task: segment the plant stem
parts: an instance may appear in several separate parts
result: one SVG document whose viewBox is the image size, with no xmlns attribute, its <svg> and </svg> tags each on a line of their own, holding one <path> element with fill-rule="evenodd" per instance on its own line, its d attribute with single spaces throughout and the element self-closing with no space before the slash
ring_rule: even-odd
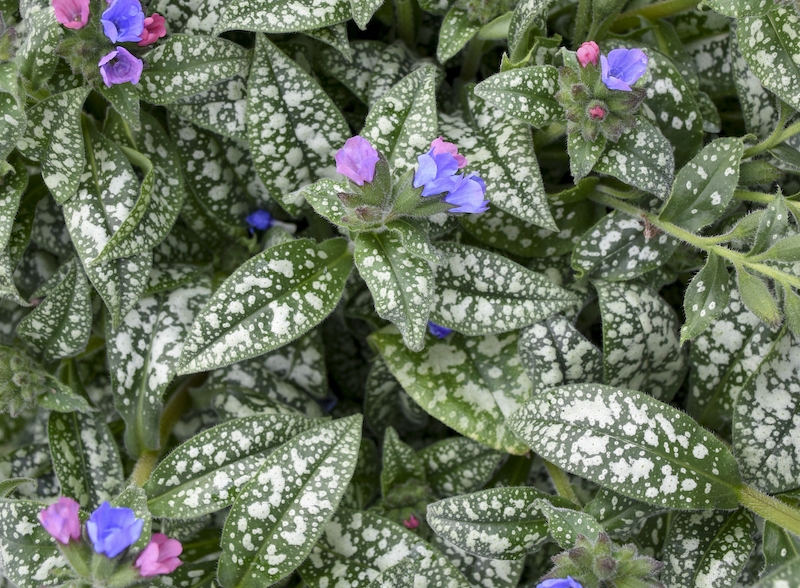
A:
<svg viewBox="0 0 800 588">
<path fill-rule="evenodd" d="M 580 507 L 582 506 L 581 502 L 574 490 L 567 477 L 565 472 L 557 466 L 546 460 L 543 460 L 557 491 L 558 495 L 568 499 Z"/>
<path fill-rule="evenodd" d="M 735 190 L 734 195 L 734 199 L 765 204 L 771 203 L 774 198 L 774 195 L 765 193 L 742 190 Z"/>
<path fill-rule="evenodd" d="M 578 10 L 576 17 L 576 22 L 573 37 L 573 49 L 575 50 L 582 44 L 586 37 L 589 26 L 590 15 L 591 11 L 591 0 L 579 0 Z"/>
<path fill-rule="evenodd" d="M 620 32 L 634 27 L 639 24 L 639 17 L 643 17 L 651 21 L 667 17 L 690 10 L 698 4 L 700 0 L 665 0 L 665 1 L 645 6 L 622 13 L 616 19 L 610 30 L 616 32 Z"/>
<path fill-rule="evenodd" d="M 781 121 L 772 135 L 760 143 L 745 150 L 743 154 L 743 159 L 757 155 L 766 151 L 778 145 L 796 134 L 800 133 L 800 120 L 785 129 L 782 123 L 786 121 L 782 116 Z"/>
<path fill-rule="evenodd" d="M 415 36 L 414 15 L 413 0 L 395 0 L 395 9 L 396 13 L 398 37 L 410 48 L 415 47 Z"/>
<path fill-rule="evenodd" d="M 155 450 L 148 450 L 140 455 L 134 467 L 131 477 L 131 483 L 141 487 L 146 483 L 158 462 L 159 451 Z"/>
<path fill-rule="evenodd" d="M 485 41 L 475 37 L 468 42 L 465 52 L 462 66 L 460 74 L 460 78 L 466 82 L 471 81 L 477 74 L 479 70 L 482 56 L 486 45 Z"/>
<path fill-rule="evenodd" d="M 795 534 L 800 536 L 800 511 L 775 498 L 764 493 L 748 485 L 743 485 L 738 491 L 738 497 L 741 504 L 753 512 L 766 520 L 770 521 Z"/>
</svg>

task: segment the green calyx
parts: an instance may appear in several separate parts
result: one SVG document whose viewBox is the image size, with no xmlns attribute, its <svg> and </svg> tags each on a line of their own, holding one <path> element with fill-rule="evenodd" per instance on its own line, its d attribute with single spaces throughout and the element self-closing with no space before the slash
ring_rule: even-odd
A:
<svg viewBox="0 0 800 588">
<path fill-rule="evenodd" d="M 649 557 L 639 555 L 636 547 L 632 544 L 616 546 L 606 533 L 600 533 L 595 543 L 582 535 L 577 536 L 576 546 L 551 558 L 555 566 L 542 580 L 571 576 L 585 588 L 664 588 L 656 576 L 664 564 Z"/>
<path fill-rule="evenodd" d="M 0 345 L 0 413 L 8 413 L 15 417 L 23 409 L 34 405 L 36 398 L 47 390 L 45 377 L 40 367 L 22 350 Z"/>
</svg>

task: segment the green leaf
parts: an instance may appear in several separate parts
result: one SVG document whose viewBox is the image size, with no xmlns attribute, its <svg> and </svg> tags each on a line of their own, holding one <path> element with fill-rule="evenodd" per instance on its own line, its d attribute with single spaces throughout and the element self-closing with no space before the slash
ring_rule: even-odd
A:
<svg viewBox="0 0 800 588">
<path fill-rule="evenodd" d="M 660 131 L 645 119 L 639 118 L 637 126 L 623 135 L 616 144 L 608 145 L 605 151 L 593 168 L 595 171 L 610 175 L 625 183 L 652 194 L 663 200 L 668 196 L 674 178 L 674 159 L 672 153 L 672 147 Z"/>
<path fill-rule="evenodd" d="M 371 334 L 371 339 L 377 347 L 393 375 L 397 378 L 406 392 L 430 414 L 460 433 L 496 449 L 522 455 L 529 450 L 505 427 L 505 419 L 531 395 L 531 383 L 520 363 L 516 350 L 518 338 L 516 332 L 469 339 L 455 332 L 442 340 L 428 335 L 424 351 L 417 353 L 408 350 L 402 342 L 402 337 L 390 328 Z M 445 390 L 458 390 L 453 394 L 441 394 Z"/>
<path fill-rule="evenodd" d="M 660 219 L 673 223 L 692 232 L 696 232 L 720 218 L 731 201 L 739 179 L 739 165 L 744 150 L 741 138 L 720 138 L 706 145 L 677 175 L 669 198 L 659 215 Z"/>
<path fill-rule="evenodd" d="M 635 500 L 612 491 L 606 488 L 600 488 L 594 498 L 584 507 L 584 511 L 594 517 L 602 526 L 604 530 L 621 541 L 626 540 L 640 528 L 642 521 L 663 511 L 661 508 Z"/>
<path fill-rule="evenodd" d="M 444 439 L 425 448 L 417 453 L 425 469 L 427 482 L 437 496 L 444 497 L 470 493 L 477 490 L 487 482 L 503 460 L 503 454 L 465 437 L 456 436 Z"/>
<path fill-rule="evenodd" d="M 45 183 L 57 202 L 62 204 L 74 197 L 78 190 L 85 163 L 85 155 L 81 125 L 81 108 L 89 92 L 87 86 L 45 98 L 27 111 L 28 125 L 25 136 L 17 142 L 17 147 L 25 157 L 42 163 L 41 173 Z"/>
<path fill-rule="evenodd" d="M 103 95 L 111 104 L 118 115 L 129 125 L 134 129 L 140 129 L 140 112 L 139 93 L 133 85 L 123 84 L 117 84 L 108 89 L 103 83 L 100 87 L 100 91 Z"/>
<path fill-rule="evenodd" d="M 89 284 L 77 260 L 73 259 L 62 267 L 45 286 L 47 287 L 46 297 L 34 310 L 19 322 L 16 334 L 36 351 L 44 356 L 45 362 L 75 356 L 84 350 L 88 341 L 92 324 L 91 293 Z M 41 295 L 38 291 L 33 295 Z"/>
<path fill-rule="evenodd" d="M 580 301 L 574 294 L 555 285 L 542 275 L 532 272 L 502 256 L 474 247 L 453 243 L 436 243 L 447 258 L 446 262 L 436 270 L 437 285 L 430 319 L 437 324 L 456 330 L 467 335 L 483 335 L 514 330 L 546 318 L 575 305 Z"/>
<path fill-rule="evenodd" d="M 756 531 L 753 515 L 743 508 L 731 514 L 714 511 L 695 513 L 676 513 L 666 536 L 662 557 L 666 565 L 659 578 L 666 588 L 683 588 L 689 586 L 706 586 L 710 588 L 729 588 L 735 585 L 755 545 L 752 537 Z"/>
<path fill-rule="evenodd" d="M 367 26 L 375 12 L 380 9 L 384 2 L 384 0 L 350 0 L 353 20 L 362 31 L 366 30 Z"/>
<path fill-rule="evenodd" d="M 800 64 L 793 58 L 800 53 L 800 36 L 794 34 L 800 25 L 800 16 L 790 7 L 774 5 L 767 11 L 758 13 L 764 16 L 742 16 L 737 25 L 739 49 L 753 72 L 761 81 L 763 85 L 796 110 L 800 110 L 800 94 L 796 91 L 800 85 Z"/>
<path fill-rule="evenodd" d="M 464 48 L 481 27 L 480 22 L 473 21 L 466 10 L 457 6 L 453 6 L 447 13 L 444 18 L 441 25 L 436 53 L 437 60 L 443 64 Z"/>
<path fill-rule="evenodd" d="M 302 336 L 296 340 L 273 351 L 264 356 L 262 361 L 265 367 L 280 378 L 296 386 L 317 400 L 326 400 L 329 396 L 325 355 L 325 349 L 320 330 L 316 329 Z"/>
<path fill-rule="evenodd" d="M 350 133 L 343 116 L 315 80 L 263 35 L 257 35 L 256 49 L 248 85 L 247 112 L 247 134 L 256 169 L 271 194 L 285 203 L 294 204 L 295 195 L 288 194 L 319 177 L 331 177 L 335 172 L 334 156 Z"/>
<path fill-rule="evenodd" d="M 331 313 L 340 300 L 346 280 L 351 270 L 351 259 L 345 239 L 337 238 L 319 244 L 303 239 L 275 246 L 253 257 L 240 266 L 214 293 L 206 305 L 196 317 L 184 346 L 178 369 L 179 375 L 209 370 L 263 354 L 293 340 L 313 328 Z"/>
<path fill-rule="evenodd" d="M 575 384 L 548 390 L 535 396 L 509 419 L 509 426 L 538 454 L 562 468 L 619 493 L 650 504 L 678 509 L 732 509 L 738 506 L 737 489 L 741 484 L 735 459 L 725 445 L 681 411 L 640 392 L 596 384 Z"/>
<path fill-rule="evenodd" d="M 749 15 L 757 15 L 764 14 L 772 4 L 766 0 L 709 0 L 708 5 L 715 11 L 724 15 L 738 18 Z"/>
<path fill-rule="evenodd" d="M 539 549 L 549 538 L 548 522 L 540 507 L 543 502 L 549 501 L 557 505 L 567 507 L 571 504 L 566 499 L 546 494 L 532 487 L 497 487 L 467 495 L 455 496 L 428 505 L 427 520 L 432 529 L 441 537 L 467 552 L 477 556 L 495 559 L 516 560 Z"/>
<path fill-rule="evenodd" d="M 164 43 L 159 45 L 147 55 L 148 66 L 142 73 L 140 82 L 136 85 L 142 100 L 154 104 L 166 104 L 182 98 L 206 91 L 216 83 L 246 71 L 250 61 L 250 53 L 237 44 L 222 38 L 199 35 L 172 34 Z"/>
<path fill-rule="evenodd" d="M 370 70 L 371 74 L 368 81 L 366 104 L 371 108 L 383 97 L 414 70 L 423 66 L 426 62 L 420 60 L 417 54 L 409 49 L 403 42 L 398 40 L 390 45 L 384 46 L 378 57 L 376 62 Z M 417 79 L 412 83 L 417 84 L 421 80 Z M 410 98 L 407 102 L 411 102 Z"/>
<path fill-rule="evenodd" d="M 530 38 L 546 27 L 543 23 L 545 12 L 551 3 L 551 0 L 522 0 L 515 6 L 508 29 L 508 41 L 509 55 L 512 61 L 519 61 L 527 55 L 532 44 Z"/>
<path fill-rule="evenodd" d="M 313 30 L 306 30 L 302 33 L 307 36 L 322 42 L 334 48 L 341 53 L 344 58 L 349 61 L 352 60 L 352 51 L 348 39 L 346 23 L 338 23 L 333 25 Z"/>
<path fill-rule="evenodd" d="M 767 492 L 776 493 L 791 490 L 800 486 L 799 451 L 791 440 L 800 433 L 800 427 L 794 416 L 800 407 L 800 399 L 796 384 L 800 375 L 800 363 L 798 359 L 800 343 L 792 332 L 785 327 L 760 365 L 750 376 L 742 388 L 733 411 L 733 444 L 743 479 Z"/>
<path fill-rule="evenodd" d="M 36 398 L 37 404 L 44 409 L 64 413 L 70 413 L 74 411 L 85 413 L 91 413 L 95 410 L 84 397 L 76 393 L 68 386 L 60 381 L 54 376 L 46 372 L 42 371 L 42 375 L 46 378 L 50 387 L 47 391 Z"/>
<path fill-rule="evenodd" d="M 386 224 L 387 228 L 398 236 L 404 248 L 410 253 L 416 257 L 423 259 L 433 264 L 438 265 L 442 264 L 445 259 L 444 255 L 431 243 L 430 236 L 430 224 L 424 219 L 417 219 L 409 217 L 401 217 Z M 478 215 L 468 215 L 471 216 L 480 216 Z"/>
<path fill-rule="evenodd" d="M 28 184 L 28 175 L 27 170 L 23 162 L 17 157 L 10 172 L 3 177 L 2 185 L 0 185 L 0 251 L 2 251 L 8 244 L 11 237 L 16 215 L 19 210 L 22 196 L 26 189 Z"/>
<path fill-rule="evenodd" d="M 348 62 L 339 51 L 326 47 L 315 53 L 315 64 L 318 70 L 332 77 L 344 86 L 362 102 L 368 105 L 369 98 L 368 91 L 373 72 L 378 69 L 382 51 L 388 47 L 384 42 L 370 40 L 357 40 L 350 43 L 352 62 Z"/>
<path fill-rule="evenodd" d="M 511 116 L 539 128 L 555 122 L 563 121 L 564 117 L 563 109 L 555 98 L 558 87 L 558 69 L 549 65 L 520 68 L 494 74 L 476 86 L 474 91 L 476 95 L 504 111 Z"/>
<path fill-rule="evenodd" d="M 689 355 L 690 371 L 687 410 L 701 425 L 723 432 L 729 432 L 733 414 L 733 407 L 745 382 L 767 355 L 779 333 L 758 320 L 743 304 L 738 289 L 731 289 L 729 305 L 708 329 L 692 342 Z"/>
<path fill-rule="evenodd" d="M 225 588 L 257 588 L 276 582 L 289 574 L 305 560 L 336 510 L 355 468 L 361 436 L 361 416 L 355 415 L 347 418 L 328 422 L 299 434 L 269 455 L 257 473 L 242 489 L 231 508 L 223 530 L 222 554 L 219 561 L 218 581 Z"/>
<path fill-rule="evenodd" d="M 770 521 L 766 521 L 764 526 L 763 535 L 763 550 L 765 561 L 765 565 L 763 571 L 763 575 L 767 575 L 784 565 L 800 558 L 800 538 Z"/>
<path fill-rule="evenodd" d="M 423 484 L 426 480 L 425 469 L 421 460 L 410 446 L 401 441 L 396 431 L 391 427 L 386 427 L 383 445 L 382 466 L 380 477 L 381 490 L 384 498 L 388 496 L 393 487 L 401 485 L 413 479 Z"/>
<path fill-rule="evenodd" d="M 746 130 L 762 139 L 766 139 L 772 132 L 778 122 L 779 112 L 775 96 L 763 86 L 761 82 L 748 65 L 741 52 L 735 27 L 731 32 L 730 38 L 733 76 L 743 115 Z"/>
<path fill-rule="evenodd" d="M 194 282 L 165 293 L 141 298 L 124 318 L 116 329 L 107 324 L 106 335 L 107 358 L 116 409 L 125 421 L 125 443 L 129 453 L 136 458 L 149 450 L 158 450 L 161 446 L 159 427 L 164 393 L 175 375 L 183 344 L 195 317 L 211 293 L 210 280 L 204 276 Z"/>
<path fill-rule="evenodd" d="M 778 193 L 769 204 L 761 217 L 751 250 L 748 255 L 752 256 L 760 254 L 768 250 L 785 237 L 788 225 L 789 218 L 789 214 L 784 197 Z"/>
<path fill-rule="evenodd" d="M 36 484 L 36 480 L 31 478 L 26 478 L 11 478 L 0 481 L 0 498 L 5 498 L 17 488 L 17 486 L 28 483 Z"/>
<path fill-rule="evenodd" d="M 224 10 L 216 23 L 214 34 L 230 30 L 238 30 L 268 33 L 288 33 L 318 29 L 349 20 L 352 16 L 351 4 L 349 0 L 333 0 L 321 6 L 310 0 L 277 0 L 271 3 L 268 10 L 264 10 L 264 5 L 256 0 L 233 0 L 224 6 Z"/>
<path fill-rule="evenodd" d="M 60 575 L 71 572 L 66 560 L 61 554 L 54 539 L 38 521 L 38 513 L 45 507 L 41 503 L 23 500 L 0 499 L 0 547 L 3 553 L 4 566 L 3 575 L 18 588 L 37 588 L 62 585 L 65 579 Z"/>
<path fill-rule="evenodd" d="M 440 550 L 465 577 L 474 581 L 478 579 L 480 584 L 483 588 L 515 588 L 519 583 L 521 575 L 525 566 L 525 559 L 514 561 L 478 557 L 466 552 L 444 539 L 436 535 L 432 535 L 428 539 L 434 547 Z"/>
<path fill-rule="evenodd" d="M 530 128 L 527 124 L 516 120 L 486 102 L 467 89 L 466 108 L 451 115 L 440 113 L 439 118 L 440 129 L 445 138 L 457 144 L 461 152 L 468 160 L 468 171 L 475 171 L 486 182 L 488 199 L 500 209 L 522 220 L 553 231 L 559 230 L 552 217 L 537 160 L 534 152 Z"/>
<path fill-rule="evenodd" d="M 603 339 L 604 380 L 607 385 L 644 390 L 657 399 L 667 401 L 673 397 L 683 381 L 687 366 L 686 356 L 681 349 L 678 336 L 678 319 L 672 307 L 652 289 L 634 282 L 618 283 L 594 281 L 598 296 L 602 319 Z"/>
<path fill-rule="evenodd" d="M 590 542 L 595 542 L 604 529 L 593 516 L 585 512 L 576 511 L 571 508 L 555 508 L 547 499 L 537 499 L 534 504 L 548 520 L 548 527 L 553 538 L 563 549 L 571 549 L 575 544 L 579 535 L 584 535 Z"/>
<path fill-rule="evenodd" d="M 402 79 L 372 104 L 361 133 L 375 148 L 386 156 L 392 168 L 399 174 L 415 166 L 419 155 L 429 150 L 431 141 L 437 137 L 437 112 L 435 95 L 436 87 L 436 68 L 432 65 L 424 65 Z"/>
<path fill-rule="evenodd" d="M 779 326 L 781 320 L 780 311 L 775 300 L 766 283 L 759 277 L 753 275 L 746 271 L 742 266 L 737 264 L 736 266 L 737 276 L 737 283 L 741 298 L 747 308 L 761 320 L 773 327 Z"/>
<path fill-rule="evenodd" d="M 122 463 L 116 445 L 102 414 L 88 415 L 77 412 L 66 413 L 51 412 L 48 423 L 48 435 L 53 465 L 64 495 L 75 499 L 84 509 L 93 510 L 104 501 L 109 501 L 124 488 L 124 475 Z"/>
<path fill-rule="evenodd" d="M 301 433 L 317 425 L 317 421 L 294 415 L 266 415 L 262 414 L 229 421 L 202 432 L 180 445 L 158 464 L 144 487 L 147 494 L 149 511 L 156 517 L 187 519 L 218 511 L 231 504 L 248 481 L 257 473 L 267 457 L 277 448 Z"/>
<path fill-rule="evenodd" d="M 184 562 L 179 568 L 168 575 L 164 577 L 154 577 L 151 585 L 155 588 L 215 588 L 216 567 L 217 561 L 205 561 L 188 563 Z"/>
<path fill-rule="evenodd" d="M 603 382 L 603 368 L 602 353 L 576 329 L 566 317 L 557 315 L 521 330 L 519 338 L 519 353 L 520 359 L 533 383 L 534 394 L 556 385 L 561 385 L 570 383 Z"/>
<path fill-rule="evenodd" d="M 782 588 L 796 584 L 800 578 L 800 560 L 793 560 L 773 570 L 767 574 L 756 584 L 751 588 Z"/>
<path fill-rule="evenodd" d="M 649 234 L 646 226 L 640 220 L 615 210 L 607 215 L 582 235 L 572 254 L 572 266 L 577 272 L 579 277 L 586 275 L 594 276 L 611 281 L 621 281 L 635 279 L 661 266 L 668 261 L 677 248 L 679 240 L 665 233 Z"/>
<path fill-rule="evenodd" d="M 25 22 L 25 36 L 16 52 L 15 61 L 20 74 L 29 82 L 32 90 L 36 90 L 42 87 L 52 76 L 59 62 L 59 58 L 55 50 L 61 39 L 63 30 L 59 24 L 53 17 L 53 12 L 47 4 L 41 3 L 23 17 Z"/>
<path fill-rule="evenodd" d="M 378 493 L 379 481 L 379 469 L 380 465 L 376 445 L 370 438 L 362 437 L 357 463 L 353 476 L 340 504 L 340 509 L 336 512 L 342 512 L 342 508 L 357 508 L 362 509 L 366 507 Z"/>
<path fill-rule="evenodd" d="M 681 344 L 685 341 L 694 339 L 706 330 L 727 308 L 730 297 L 731 279 L 725 261 L 713 252 L 708 252 L 705 266 L 692 278 L 686 289 L 684 300 L 685 323 L 681 328 Z"/>
<path fill-rule="evenodd" d="M 178 100 L 170 104 L 169 111 L 203 128 L 230 138 L 242 140 L 247 140 L 246 127 L 247 81 L 243 75 L 237 74 L 231 78 L 218 82 L 205 91 Z"/>
<path fill-rule="evenodd" d="M 428 414 L 405 392 L 400 384 L 391 373 L 382 358 L 378 355 L 371 367 L 365 384 L 364 415 L 369 428 L 381 436 L 388 425 L 404 430 L 409 428 L 416 429 L 423 427 L 428 421 Z"/>
<path fill-rule="evenodd" d="M 355 262 L 361 276 L 367 284 L 373 296 L 376 311 L 381 317 L 394 323 L 400 331 L 407 347 L 414 351 L 420 351 L 424 345 L 430 308 L 434 301 L 434 274 L 429 262 L 414 256 L 404 247 L 400 238 L 391 232 L 376 233 L 360 232 L 355 239 Z"/>
<path fill-rule="evenodd" d="M 581 133 L 576 132 L 568 135 L 567 140 L 567 150 L 569 155 L 570 165 L 570 172 L 576 184 L 580 181 L 592 171 L 604 152 L 607 145 L 607 139 L 601 135 L 593 142 L 588 141 L 584 139 Z"/>
<path fill-rule="evenodd" d="M 19 95 L 18 73 L 13 63 L 0 64 L 0 112 L 3 116 L 0 120 L 0 171 L 4 175 L 13 168 L 6 161 L 18 142 L 25 133 L 27 126 L 24 105 Z M 0 227 L 0 236 L 3 231 Z M 2 191 L 7 193 L 7 188 Z"/>
</svg>

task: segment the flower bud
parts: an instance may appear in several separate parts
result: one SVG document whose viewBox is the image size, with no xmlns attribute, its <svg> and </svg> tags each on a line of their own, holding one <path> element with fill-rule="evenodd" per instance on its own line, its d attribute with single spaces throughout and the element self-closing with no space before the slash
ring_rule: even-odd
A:
<svg viewBox="0 0 800 588">
<path fill-rule="evenodd" d="M 596 66 L 598 63 L 600 52 L 599 47 L 595 41 L 590 41 L 582 44 L 577 51 L 577 57 L 581 66 L 585 68 L 590 63 Z"/>
</svg>

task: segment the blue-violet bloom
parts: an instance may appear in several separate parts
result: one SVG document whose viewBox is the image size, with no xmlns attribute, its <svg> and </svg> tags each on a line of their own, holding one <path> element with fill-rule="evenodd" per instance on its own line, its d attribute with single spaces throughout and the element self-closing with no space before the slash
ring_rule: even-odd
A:
<svg viewBox="0 0 800 588">
<path fill-rule="evenodd" d="M 452 153 L 443 150 L 435 154 L 436 149 L 432 148 L 426 153 L 417 157 L 419 166 L 414 178 L 413 185 L 415 189 L 424 186 L 422 196 L 431 196 L 452 190 L 455 184 L 456 174 L 459 168 L 459 163 Z"/>
<path fill-rule="evenodd" d="M 602 73 L 601 77 L 603 82 L 609 89 L 616 90 L 631 91 L 631 87 L 646 71 L 648 60 L 647 55 L 639 49 L 632 49 L 618 48 L 609 52 L 608 56 L 600 55 Z"/>
<path fill-rule="evenodd" d="M 102 13 L 101 21 L 105 35 L 109 38 L 112 43 L 125 42 L 140 42 L 144 26 L 145 15 L 139 0 L 114 0 L 110 7 Z"/>
<path fill-rule="evenodd" d="M 244 219 L 253 229 L 266 230 L 272 225 L 272 217 L 270 213 L 264 210 L 257 210 Z"/>
<path fill-rule="evenodd" d="M 112 51 L 101 59 L 98 64 L 100 68 L 103 80 L 107 87 L 127 82 L 134 84 L 138 84 L 143 68 L 143 62 L 123 47 L 118 47 Z"/>
<path fill-rule="evenodd" d="M 447 328 L 436 324 L 431 321 L 428 321 L 428 328 L 430 333 L 440 339 L 444 338 L 452 332 L 452 329 Z"/>
<path fill-rule="evenodd" d="M 454 213 L 478 213 L 485 212 L 488 208 L 489 201 L 484 199 L 486 188 L 485 182 L 478 176 L 474 173 L 470 173 L 455 178 L 454 186 L 449 193 L 445 196 L 444 201 L 457 207 L 447 211 Z"/>
<path fill-rule="evenodd" d="M 583 588 L 581 584 L 575 580 L 570 576 L 566 578 L 559 578 L 549 579 L 542 582 L 538 584 L 536 588 Z"/>
<path fill-rule="evenodd" d="M 347 140 L 342 148 L 335 155 L 337 173 L 344 175 L 359 186 L 363 186 L 365 182 L 370 183 L 374 179 L 375 167 L 379 159 L 378 151 L 367 140 L 360 136 L 354 136 Z"/>
<path fill-rule="evenodd" d="M 91 515 L 86 524 L 87 533 L 93 545 L 95 552 L 106 555 L 111 558 L 115 557 L 139 539 L 144 523 L 143 519 L 137 519 L 133 510 L 125 507 L 113 507 L 105 500 Z"/>
</svg>

